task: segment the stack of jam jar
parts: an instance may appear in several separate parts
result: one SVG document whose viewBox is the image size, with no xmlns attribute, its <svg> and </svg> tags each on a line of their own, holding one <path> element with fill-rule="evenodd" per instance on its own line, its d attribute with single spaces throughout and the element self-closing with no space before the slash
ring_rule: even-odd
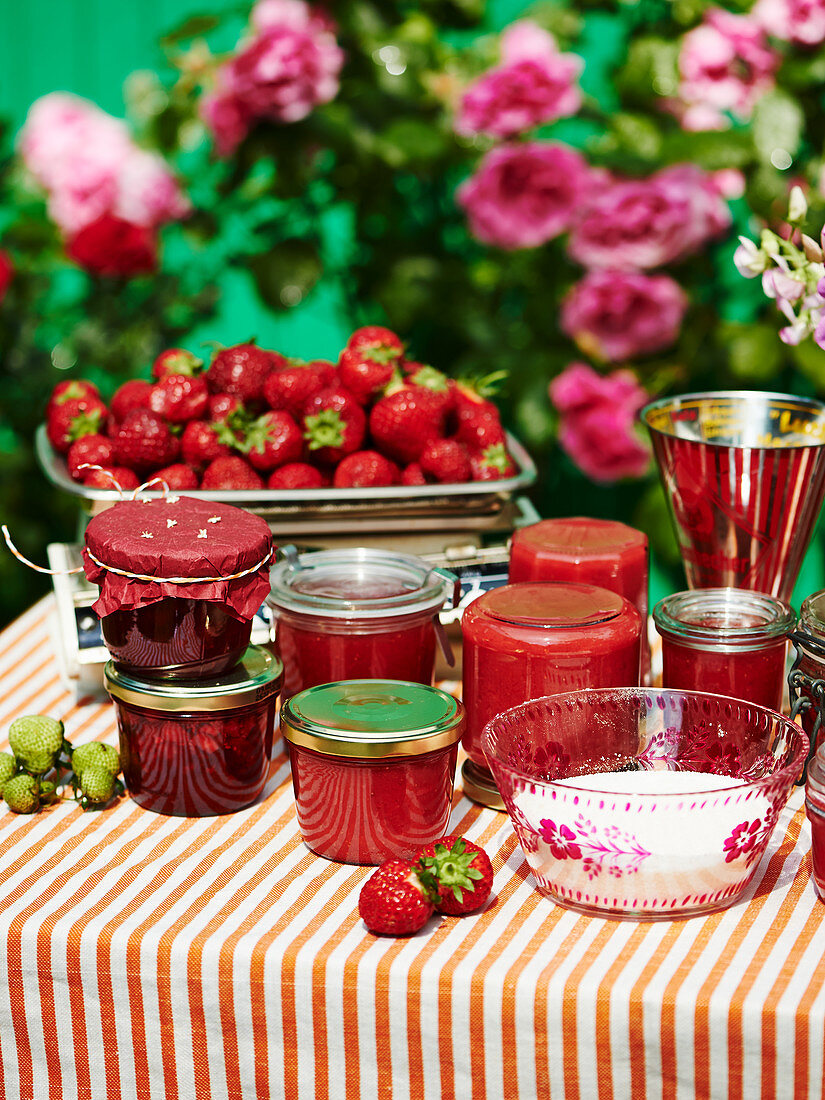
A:
<svg viewBox="0 0 825 1100">
<path fill-rule="evenodd" d="M 172 494 L 159 498 L 123 500 L 93 518 L 87 526 L 83 554 L 85 575 L 101 589 L 93 608 L 101 619 L 102 635 L 111 655 L 104 672 L 106 688 L 115 703 L 124 780 L 130 796 L 141 806 L 169 815 L 200 816 L 232 812 L 254 802 L 263 792 L 269 773 L 282 665 L 266 648 L 250 645 L 251 623 L 269 590 L 269 568 L 273 550 L 268 523 L 248 512 L 223 504 Z"/>
</svg>

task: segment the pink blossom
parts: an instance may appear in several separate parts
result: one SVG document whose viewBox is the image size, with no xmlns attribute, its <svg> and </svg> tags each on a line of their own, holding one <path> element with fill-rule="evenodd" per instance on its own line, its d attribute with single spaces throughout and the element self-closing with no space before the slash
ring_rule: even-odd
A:
<svg viewBox="0 0 825 1100">
<path fill-rule="evenodd" d="M 124 121 L 113 118 L 85 99 L 54 92 L 39 99 L 31 108 L 19 136 L 19 147 L 25 165 L 46 191 L 50 217 L 69 238 L 107 214 L 141 226 L 152 227 L 186 215 L 190 206 L 165 162 L 158 156 L 135 146 Z"/>
<path fill-rule="evenodd" d="M 515 145 L 503 145 L 492 150 L 483 158 L 475 174 L 463 183 L 457 193 L 457 199 L 468 215 L 470 232 L 480 241 L 507 249 L 536 247 L 557 236 L 568 228 L 579 203 L 592 189 L 595 178 L 581 154 L 564 145 L 545 142 L 528 142 Z"/>
<path fill-rule="evenodd" d="M 668 276 L 619 271 L 595 270 L 586 274 L 572 289 L 562 302 L 560 327 L 588 354 L 603 361 L 615 362 L 636 356 L 650 354 L 668 347 L 677 339 L 687 305 L 686 295 L 675 281 Z"/>
<path fill-rule="evenodd" d="M 337 93 L 344 56 L 336 41 L 331 22 L 302 0 L 262 0 L 253 11 L 252 21 L 257 33 L 238 53 L 219 70 L 216 89 L 201 103 L 201 114 L 213 132 L 220 155 L 229 155 L 257 120 L 267 120 L 279 123 L 291 123 L 303 119 L 319 104 L 330 101 Z"/>
<path fill-rule="evenodd" d="M 804 46 L 815 46 L 825 41 L 825 0 L 758 0 L 751 12 L 752 16 L 767 33 L 778 39 Z"/>
<path fill-rule="evenodd" d="M 686 34 L 683 39 L 679 56 L 680 79 L 677 110 L 685 129 L 691 130 L 724 128 L 729 124 L 725 111 L 740 120 L 748 120 L 758 99 L 773 87 L 774 75 L 779 63 L 779 55 L 769 46 L 763 29 L 756 20 L 747 15 L 737 15 L 720 8 L 711 8 L 706 13 L 702 24 Z"/>
<path fill-rule="evenodd" d="M 573 362 L 549 384 L 549 396 L 560 413 L 559 444 L 577 466 L 594 481 L 608 483 L 627 477 L 642 477 L 650 464 L 650 452 L 637 433 L 636 413 L 650 399 L 631 371 L 622 369 L 603 377 L 585 363 Z"/>
<path fill-rule="evenodd" d="M 731 223 L 730 212 L 712 177 L 693 164 L 680 164 L 663 170 L 645 179 L 619 180 L 606 187 L 590 202 L 585 204 L 581 215 L 572 227 L 568 247 L 571 256 L 584 266 L 620 269 L 649 269 L 676 261 L 700 250 L 708 240 L 721 234 Z"/>
<path fill-rule="evenodd" d="M 530 20 L 521 20 L 509 27 L 502 36 L 502 64 L 481 76 L 466 89 L 462 98 L 455 126 L 457 132 L 468 135 L 483 133 L 500 138 L 507 138 L 541 124 L 574 114 L 581 106 L 581 94 L 576 82 L 584 64 L 578 55 L 558 52 L 554 37 Z"/>
</svg>

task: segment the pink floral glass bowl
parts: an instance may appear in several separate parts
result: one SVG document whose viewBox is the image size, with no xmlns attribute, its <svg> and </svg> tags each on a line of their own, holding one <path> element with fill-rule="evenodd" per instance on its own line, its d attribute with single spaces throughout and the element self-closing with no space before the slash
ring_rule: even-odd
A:
<svg viewBox="0 0 825 1100">
<path fill-rule="evenodd" d="M 738 700 L 691 691 L 622 688 L 585 690 L 535 699 L 497 715 L 484 728 L 485 753 L 539 891 L 563 906 L 595 916 L 632 919 L 670 919 L 708 913 L 731 905 L 750 882 L 806 757 L 809 742 L 800 727 L 773 710 Z M 678 783 L 681 792 L 661 791 Z"/>
</svg>

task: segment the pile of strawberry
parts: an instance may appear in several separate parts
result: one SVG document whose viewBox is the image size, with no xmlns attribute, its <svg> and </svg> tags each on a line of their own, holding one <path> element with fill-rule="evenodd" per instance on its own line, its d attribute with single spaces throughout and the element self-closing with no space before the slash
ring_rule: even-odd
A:
<svg viewBox="0 0 825 1100">
<path fill-rule="evenodd" d="M 367 487 L 498 480 L 516 474 L 497 407 L 472 385 L 453 380 L 436 369 L 408 359 L 399 336 L 384 327 L 368 326 L 354 331 L 337 362 L 295 360 L 248 342 L 216 351 L 208 365 L 189 351 L 171 348 L 161 353 L 152 365 L 153 381 L 134 379 L 119 386 L 107 408 L 94 384 L 83 380 L 61 381 L 50 395 L 46 415 L 48 437 L 55 450 L 65 455 L 71 476 L 91 487 L 129 489 L 158 476 L 173 490 L 235 490 Z"/>
<path fill-rule="evenodd" d="M 452 834 L 425 847 L 414 860 L 392 859 L 382 864 L 363 885 L 359 897 L 359 912 L 368 929 L 376 934 L 395 935 L 408 935 L 422 929 L 435 911 L 450 915 L 462 915 L 480 909 L 490 896 L 493 882 L 493 869 L 489 858 L 482 848 L 462 836 Z"/>
</svg>

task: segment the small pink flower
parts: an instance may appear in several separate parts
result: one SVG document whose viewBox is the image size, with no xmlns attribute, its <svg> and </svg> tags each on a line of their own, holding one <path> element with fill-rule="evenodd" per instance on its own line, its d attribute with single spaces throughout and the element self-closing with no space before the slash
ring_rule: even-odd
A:
<svg viewBox="0 0 825 1100">
<path fill-rule="evenodd" d="M 629 370 L 620 370 L 603 377 L 586 364 L 581 362 L 571 364 L 551 382 L 549 389 L 550 398 L 560 413 L 559 445 L 577 466 L 591 479 L 600 483 L 610 483 L 628 477 L 641 477 L 647 472 L 650 462 L 650 451 L 637 434 L 636 413 L 650 398 Z"/>
<path fill-rule="evenodd" d="M 774 85 L 774 75 L 779 63 L 779 55 L 769 46 L 762 26 L 750 15 L 737 15 L 720 8 L 710 8 L 706 13 L 702 23 L 683 37 L 679 58 L 680 79 L 677 110 L 684 128 L 691 130 L 724 128 L 729 124 L 725 112 L 743 121 L 748 120 L 758 99 Z"/>
<path fill-rule="evenodd" d="M 571 859 L 582 859 L 582 850 L 576 843 L 576 833 L 564 824 L 557 826 L 551 819 L 541 819 L 540 824 L 540 833 L 544 841 L 550 848 L 552 855 L 558 860 Z"/>
<path fill-rule="evenodd" d="M 247 135 L 254 121 L 249 111 L 231 95 L 217 92 L 206 95 L 200 102 L 200 114 L 215 139 L 216 150 L 219 156 L 224 157 L 230 156 Z"/>
<path fill-rule="evenodd" d="M 802 46 L 815 46 L 825 41 L 825 0 L 758 0 L 750 14 L 768 34 L 778 39 Z"/>
<path fill-rule="evenodd" d="M 726 862 L 730 862 L 750 852 L 760 838 L 760 832 L 763 824 L 759 818 L 751 822 L 743 822 L 736 826 L 729 837 L 724 840 L 723 847 Z"/>
<path fill-rule="evenodd" d="M 564 145 L 544 142 L 529 142 L 520 144 L 499 146 L 486 154 L 474 175 L 462 184 L 457 193 L 457 200 L 468 215 L 470 232 L 480 241 L 506 249 L 536 247 L 556 237 L 569 227 L 578 205 L 593 186 L 594 177 L 582 155 Z"/>
<path fill-rule="evenodd" d="M 673 343 L 677 338 L 687 305 L 687 298 L 679 285 L 668 276 L 630 272 L 594 270 L 588 273 L 573 287 L 562 303 L 560 324 L 563 331 L 569 336 L 588 354 L 603 361 L 614 362 L 659 351 Z"/>
<path fill-rule="evenodd" d="M 483 133 L 500 138 L 507 138 L 553 120 L 574 114 L 581 106 L 581 93 L 576 83 L 583 67 L 583 60 L 576 55 L 559 52 L 553 37 L 530 20 L 522 20 L 509 27 L 502 37 L 502 64 L 486 73 L 469 86 L 463 95 L 455 125 L 457 132 L 467 135 Z"/>
<path fill-rule="evenodd" d="M 721 234 L 731 223 L 730 212 L 712 177 L 694 165 L 678 164 L 642 179 L 617 180 L 603 188 L 589 203 L 585 201 L 581 214 L 572 227 L 568 248 L 570 255 L 584 266 L 631 270 L 653 268 L 677 261 L 700 250 L 709 240 Z"/>
</svg>

